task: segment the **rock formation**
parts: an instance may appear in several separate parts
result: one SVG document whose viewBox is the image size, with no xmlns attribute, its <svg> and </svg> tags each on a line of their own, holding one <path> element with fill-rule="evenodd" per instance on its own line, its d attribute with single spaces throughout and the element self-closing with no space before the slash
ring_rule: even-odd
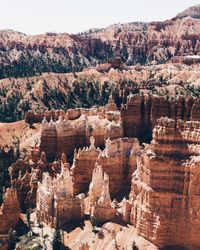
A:
<svg viewBox="0 0 200 250">
<path fill-rule="evenodd" d="M 96 163 L 102 165 L 104 171 L 109 174 L 110 178 L 110 190 L 112 197 L 120 193 L 122 189 L 124 194 L 130 190 L 131 178 L 132 174 L 136 168 L 136 158 L 139 151 L 139 143 L 137 139 L 125 138 L 116 139 L 111 141 L 109 137 L 106 141 L 105 149 L 102 151 L 94 146 L 94 139 L 95 138 L 91 137 L 91 144 L 89 148 L 79 149 L 77 153 L 75 150 L 73 164 L 70 170 L 72 174 L 73 178 L 73 186 L 75 195 L 82 192 L 86 192 L 92 179 L 92 174 Z"/>
<path fill-rule="evenodd" d="M 97 164 L 96 167 L 93 172 L 92 183 L 91 181 L 89 192 L 90 210 L 90 214 L 92 218 L 93 218 L 97 221 L 102 223 L 108 221 L 112 220 L 114 218 L 116 211 L 114 205 L 113 203 L 112 205 L 109 189 L 109 177 L 103 170 L 102 166 Z"/>
<path fill-rule="evenodd" d="M 76 35 L 48 33 L 42 35 L 30 36 L 17 32 L 6 30 L 0 32 L 0 38 L 2 54 L 1 59 L 0 78 L 11 77 L 28 76 L 38 74 L 42 72 L 54 72 L 59 73 L 79 71 L 84 68 L 94 66 L 100 63 L 104 62 L 105 64 L 98 68 L 107 70 L 111 67 L 124 68 L 119 62 L 118 57 L 123 57 L 125 63 L 128 65 L 152 63 L 161 63 L 169 61 L 172 57 L 178 55 L 193 54 L 195 55 L 199 53 L 199 6 L 188 9 L 184 12 L 179 14 L 176 18 L 162 22 L 143 23 L 135 22 L 124 24 L 112 25 L 104 29 L 97 31 L 88 33 L 84 33 Z M 46 56 L 47 50 L 50 56 Z M 191 18 L 183 18 L 188 16 Z M 111 60 L 114 56 L 115 60 Z"/>
<path fill-rule="evenodd" d="M 16 227 L 20 217 L 20 209 L 19 205 L 16 191 L 13 189 L 7 189 L 4 197 L 4 201 L 0 208 L 0 234 L 4 234 L 8 233 L 9 229 L 13 229 Z"/>
<path fill-rule="evenodd" d="M 81 219 L 84 215 L 84 196 L 73 196 L 72 183 L 72 177 L 70 174 L 69 167 L 66 162 L 62 166 L 61 173 L 57 175 L 57 177 L 52 179 L 48 173 L 44 173 L 43 176 L 42 182 L 39 183 L 37 193 L 37 204 L 36 208 L 38 220 L 41 220 L 55 227 L 57 222 L 60 226 L 70 221 L 75 219 L 77 220 Z"/>
<path fill-rule="evenodd" d="M 164 97 L 153 95 L 146 95 L 142 94 L 140 95 L 129 95 L 126 106 L 123 107 L 121 112 L 122 120 L 124 131 L 124 135 L 130 137 L 139 137 L 142 141 L 147 141 L 151 139 L 149 136 L 151 136 L 153 128 L 154 128 L 157 120 L 162 117 L 167 117 L 172 118 L 176 120 L 181 119 L 185 121 L 189 121 L 191 120 L 196 121 L 200 121 L 199 110 L 200 106 L 199 98 L 195 99 L 191 97 L 187 98 L 180 96 L 175 99 L 170 100 L 168 96 Z"/>
<path fill-rule="evenodd" d="M 92 177 L 93 170 L 98 157 L 100 152 L 101 152 L 100 149 L 97 149 L 94 144 L 95 142 L 94 137 L 90 138 L 91 143 L 89 147 L 81 149 L 79 149 L 77 153 L 76 150 L 75 150 L 72 168 L 71 169 L 73 177 L 73 189 L 74 195 L 76 195 L 87 190 L 91 181 Z"/>
<path fill-rule="evenodd" d="M 138 140 L 133 138 L 122 138 L 111 141 L 110 139 L 106 139 L 105 149 L 98 155 L 97 163 L 102 166 L 104 171 L 108 174 L 110 179 L 109 182 L 109 186 L 111 197 L 115 197 L 118 195 L 126 194 L 130 189 L 131 177 L 133 173 L 136 169 L 136 159 L 140 149 Z"/>
<path fill-rule="evenodd" d="M 198 84 L 199 78 L 199 64 L 195 64 L 188 66 L 178 63 L 167 63 L 167 64 L 144 66 L 135 66 L 128 70 L 119 71 L 113 69 L 108 72 L 100 73 L 93 69 L 88 69 L 82 72 L 65 74 L 56 74 L 50 73 L 35 77 L 26 78 L 6 79 L 1 80 L 0 91 L 0 97 L 4 100 L 0 104 L 0 121 L 5 122 L 17 121 L 25 117 L 25 121 L 29 123 L 33 133 L 38 122 L 42 122 L 44 116 L 49 123 L 51 116 L 54 122 L 63 113 L 60 109 L 67 110 L 68 119 L 72 120 L 80 117 L 82 113 L 87 113 L 89 109 L 94 106 L 106 106 L 110 95 L 112 95 L 118 108 L 127 101 L 127 96 L 132 93 L 135 94 L 140 92 L 155 94 L 162 96 L 168 95 L 172 97 L 177 95 L 198 97 L 199 91 Z M 193 61 L 198 60 L 198 56 L 191 56 Z M 13 100 L 9 99 L 10 95 L 13 95 Z M 18 124 L 9 124 L 10 127 Z M 26 126 L 24 123 L 22 126 Z"/>
<path fill-rule="evenodd" d="M 10 167 L 11 184 L 16 189 L 15 194 L 18 198 L 21 209 L 36 208 L 38 220 L 55 227 L 57 222 L 61 225 L 76 219 L 81 220 L 87 213 L 95 220 L 102 223 L 120 219 L 135 226 L 138 234 L 160 247 L 171 246 L 182 246 L 193 249 L 200 244 L 198 239 L 199 217 L 199 198 L 198 181 L 199 175 L 198 170 L 200 155 L 200 123 L 199 98 L 195 98 L 180 96 L 176 98 L 162 97 L 145 93 L 128 96 L 127 105 L 122 107 L 121 112 L 117 110 L 116 104 L 111 96 L 109 99 L 108 104 L 104 107 L 63 111 L 46 112 L 47 118 L 44 117 L 41 125 L 40 142 L 32 148 L 24 160 L 19 160 Z M 150 144 L 139 144 L 139 139 L 130 137 L 138 137 L 142 141 L 152 140 Z M 40 119 L 40 115 L 34 114 L 31 119 Z M 15 222 L 15 218 L 10 218 Z M 49 114 L 53 115 L 54 119 Z"/>
<path fill-rule="evenodd" d="M 114 60 L 109 60 L 108 62 L 101 64 L 100 64 L 96 66 L 96 70 L 99 72 L 107 72 L 111 69 L 114 68 L 112 69 L 125 70 L 130 69 L 129 67 L 122 62 L 122 58 L 119 56 L 113 59 Z"/>
<path fill-rule="evenodd" d="M 5 234 L 11 229 L 16 227 L 21 213 L 30 208 L 36 209 L 37 219 L 51 226 L 62 225 L 74 220 L 82 220 L 86 214 L 98 222 L 104 223 L 110 221 L 132 224 L 139 235 L 145 238 L 160 248 L 165 247 L 184 247 L 192 250 L 200 248 L 200 113 L 200 41 L 200 6 L 195 6 L 179 14 L 175 18 L 162 22 L 118 24 L 106 28 L 74 35 L 49 33 L 42 35 L 30 36 L 12 31 L 0 31 L 0 78 L 5 78 L 0 81 L 0 121 L 7 122 L 17 121 L 25 117 L 25 121 L 0 125 L 0 177 L 9 171 L 10 178 L 2 181 L 12 187 L 6 190 L 4 200 L 0 208 L 0 234 Z M 90 245 L 82 243 L 79 249 L 89 249 Z M 0 235 L 0 241 L 5 242 L 5 237 Z"/>
<path fill-rule="evenodd" d="M 47 172 L 47 171 L 52 174 L 53 171 L 55 175 L 57 173 L 60 171 L 60 162 L 58 163 L 58 167 L 57 169 L 53 169 L 54 165 L 54 163 L 50 164 L 47 163 L 46 154 L 42 151 L 40 158 L 39 155 L 39 149 L 35 146 L 31 151 L 31 157 L 29 161 L 25 160 L 19 160 L 13 164 L 12 165 L 9 170 L 10 170 L 11 183 L 12 185 L 16 190 L 20 206 L 22 210 L 25 210 L 29 208 L 34 208 L 36 203 L 36 194 L 38 181 L 42 180 L 42 176 L 43 172 Z"/>
<path fill-rule="evenodd" d="M 198 176 L 199 160 L 199 128 L 199 122 L 184 122 L 180 120 L 176 122 L 168 118 L 160 118 L 153 132 L 153 139 L 150 145 L 146 145 L 137 161 L 137 169 L 133 175 L 129 202 L 124 202 L 124 215 L 126 219 L 130 217 L 130 221 L 137 229 L 138 233 L 158 246 L 184 246 L 193 249 L 200 245 L 198 231 L 200 221 L 198 216 L 199 206 Z"/>
<path fill-rule="evenodd" d="M 97 146 L 102 146 L 105 139 L 109 138 L 113 139 L 121 137 L 123 133 L 121 123 L 119 112 L 115 111 L 111 111 L 116 107 L 113 103 L 109 102 L 108 106 L 105 107 L 105 110 L 97 109 L 90 110 L 87 115 L 85 114 L 81 115 L 80 118 L 73 120 L 68 120 L 67 115 L 63 119 L 63 116 L 59 116 L 58 121 L 54 122 L 52 118 L 49 123 L 45 117 L 42 122 L 42 129 L 41 136 L 40 151 L 45 151 L 48 159 L 55 159 L 56 157 L 60 157 L 64 151 L 68 156 L 72 155 L 75 148 L 79 148 L 89 145 L 89 139 L 92 135 L 95 139 Z M 106 113 L 109 112 L 109 115 Z M 106 114 L 108 117 L 107 119 Z"/>
<path fill-rule="evenodd" d="M 183 18 L 190 17 L 200 19 L 200 5 L 196 5 L 196 6 L 189 7 L 189 8 L 182 12 L 177 15 L 176 18 Z"/>
</svg>

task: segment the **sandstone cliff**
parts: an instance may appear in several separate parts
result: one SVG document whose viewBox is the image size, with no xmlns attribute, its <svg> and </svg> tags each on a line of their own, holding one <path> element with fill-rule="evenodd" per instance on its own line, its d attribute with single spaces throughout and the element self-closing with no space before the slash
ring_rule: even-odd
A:
<svg viewBox="0 0 200 250">
<path fill-rule="evenodd" d="M 19 220 L 20 214 L 20 209 L 17 197 L 17 194 L 15 190 L 11 189 L 7 189 L 5 194 L 4 201 L 0 208 L 0 234 L 6 234 L 11 228 L 15 228 L 16 227 Z"/>
<path fill-rule="evenodd" d="M 61 73 L 79 71 L 87 67 L 93 66 L 119 55 L 123 57 L 123 59 L 128 65 L 152 63 L 161 63 L 169 61 L 173 57 L 188 54 L 197 55 L 199 52 L 199 27 L 200 23 L 199 18 L 199 6 L 190 9 L 178 15 L 177 18 L 163 22 L 143 23 L 134 22 L 125 24 L 112 25 L 104 29 L 81 33 L 76 35 L 64 33 L 63 34 L 49 33 L 40 35 L 30 36 L 17 32 L 9 30 L 0 30 L 0 47 L 1 51 L 0 62 L 1 66 L 0 73 L 0 78 L 26 76 L 41 74 L 43 72 L 56 72 Z M 191 18 L 182 18 L 187 16 Z"/>
<path fill-rule="evenodd" d="M 173 118 L 177 122 L 178 119 L 181 119 L 185 121 L 200 121 L 199 110 L 200 106 L 199 98 L 194 98 L 190 97 L 178 96 L 174 98 L 168 95 L 164 97 L 164 96 L 138 94 L 128 96 L 127 102 L 126 106 L 123 106 L 121 112 L 122 120 L 124 131 L 124 135 L 130 137 L 139 137 L 142 141 L 147 142 L 151 139 L 152 131 L 156 124 L 158 118 L 162 117 L 166 117 Z"/>
<path fill-rule="evenodd" d="M 125 212 L 124 214 L 126 219 L 129 213 L 131 223 L 137 228 L 138 233 L 157 245 L 161 247 L 164 246 L 184 246 L 190 249 L 197 249 L 200 243 L 198 234 L 199 222 L 199 194 L 198 181 L 199 176 L 198 172 L 199 164 L 199 122 L 184 122 L 179 119 L 177 123 L 173 120 L 166 118 L 160 118 L 153 132 L 153 139 L 150 145 L 146 145 L 138 159 L 137 164 L 137 169 L 133 175 L 129 203 L 124 203 Z"/>
</svg>

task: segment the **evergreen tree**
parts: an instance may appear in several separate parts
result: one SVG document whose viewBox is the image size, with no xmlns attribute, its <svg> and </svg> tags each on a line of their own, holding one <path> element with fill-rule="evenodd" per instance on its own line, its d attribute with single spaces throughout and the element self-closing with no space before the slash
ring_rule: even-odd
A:
<svg viewBox="0 0 200 250">
<path fill-rule="evenodd" d="M 26 217 L 29 229 L 30 228 L 31 230 L 31 222 L 30 218 L 31 214 L 29 209 L 27 209 L 26 212 Z"/>
<path fill-rule="evenodd" d="M 61 232 L 59 228 L 58 213 L 57 214 L 56 223 L 56 227 L 54 232 L 52 246 L 53 250 L 58 250 L 62 249 L 62 239 Z"/>
<path fill-rule="evenodd" d="M 133 241 L 132 246 L 132 250 L 139 250 L 139 249 L 136 244 L 135 241 Z"/>
<path fill-rule="evenodd" d="M 10 229 L 7 235 L 8 245 L 8 250 L 15 249 L 15 245 L 17 241 L 17 235 L 15 230 Z"/>
</svg>

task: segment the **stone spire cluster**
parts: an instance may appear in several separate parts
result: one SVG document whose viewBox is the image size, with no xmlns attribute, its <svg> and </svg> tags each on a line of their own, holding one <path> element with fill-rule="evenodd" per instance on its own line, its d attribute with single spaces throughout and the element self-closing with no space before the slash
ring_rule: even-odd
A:
<svg viewBox="0 0 200 250">
<path fill-rule="evenodd" d="M 58 117 L 58 120 L 54 121 L 51 116 L 50 121 L 49 121 L 44 117 L 42 121 L 41 136 L 40 151 L 45 151 L 48 159 L 53 160 L 53 157 L 60 157 L 64 151 L 68 156 L 72 155 L 75 148 L 80 148 L 89 145 L 89 141 L 91 136 L 95 138 L 97 146 L 101 146 L 104 144 L 104 140 L 109 137 L 112 139 L 122 137 L 122 129 L 120 113 L 119 111 L 116 111 L 116 105 L 113 100 L 114 99 L 109 99 L 108 105 L 102 109 L 97 109 L 85 110 L 80 113 L 77 119 L 72 119 L 72 115 L 69 111 L 65 114 Z M 71 114 L 71 119 L 69 119 L 69 114 Z M 76 113 L 76 110 L 73 111 Z"/>
<path fill-rule="evenodd" d="M 61 112 L 57 118 L 44 119 L 41 125 L 41 142 L 31 149 L 30 156 L 23 160 L 19 160 L 10 167 L 12 189 L 7 190 L 4 202 L 0 210 L 0 220 L 3 226 L 2 232 L 6 232 L 11 227 L 15 227 L 19 217 L 20 207 L 22 211 L 30 207 L 35 208 L 38 219 L 54 227 L 58 219 L 61 226 L 71 221 L 84 218 L 84 215 L 89 215 L 97 221 L 102 223 L 119 219 L 131 224 L 136 228 L 138 234 L 142 236 L 159 247 L 180 245 L 193 250 L 200 245 L 200 236 L 199 232 L 200 222 L 200 190 L 199 186 L 200 176 L 200 136 L 199 103 L 198 99 L 194 100 L 190 98 L 186 99 L 180 97 L 173 101 L 166 98 L 142 94 L 129 96 L 127 104 L 119 113 L 111 97 L 105 109 L 95 109 L 68 111 L 67 115 Z M 138 139 L 130 136 L 138 136 L 142 134 L 143 138 L 152 130 L 150 143 L 141 144 Z M 10 221 L 6 217 L 9 210 L 11 214 Z M 11 211 L 14 206 L 15 211 Z"/>
<path fill-rule="evenodd" d="M 89 191 L 90 209 L 90 216 L 99 222 L 104 222 L 109 221 L 113 219 L 116 213 L 116 209 L 115 208 L 113 203 L 112 205 L 109 189 L 109 177 L 103 170 L 102 166 L 97 164 L 93 172 L 93 176 Z"/>
<path fill-rule="evenodd" d="M 57 222 L 57 219 L 59 219 L 59 225 L 62 225 L 75 218 L 80 220 L 84 215 L 84 196 L 78 196 L 74 197 L 72 187 L 73 187 L 72 180 L 72 175 L 71 177 L 68 164 L 65 161 L 61 166 L 61 173 L 54 178 L 51 177 L 48 172 L 43 174 L 42 182 L 39 182 L 37 192 L 36 209 L 38 218 L 46 223 L 52 225 L 50 226 L 55 226 Z M 64 156 L 61 158 L 65 158 Z"/>
<path fill-rule="evenodd" d="M 0 234 L 3 234 L 8 232 L 10 228 L 14 228 L 16 227 L 20 217 L 20 209 L 16 190 L 12 189 L 13 188 L 8 188 L 5 193 L 4 198 L 3 204 L 0 207 Z"/>
</svg>

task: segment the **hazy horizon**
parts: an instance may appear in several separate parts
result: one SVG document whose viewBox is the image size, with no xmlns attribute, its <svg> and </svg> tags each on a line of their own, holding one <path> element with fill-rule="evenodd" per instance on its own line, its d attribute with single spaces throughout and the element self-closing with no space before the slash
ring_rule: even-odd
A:
<svg viewBox="0 0 200 250">
<path fill-rule="evenodd" d="M 146 0 L 141 0 L 135 4 L 133 0 L 116 1 L 112 0 L 103 0 L 99 3 L 92 0 L 87 0 L 83 1 L 77 0 L 28 0 L 6 0 L 1 5 L 0 29 L 9 29 L 29 34 L 39 34 L 47 32 L 58 32 L 76 33 L 95 28 L 104 28 L 110 25 L 118 23 L 123 23 L 139 21 L 139 22 L 162 21 L 172 18 L 187 8 L 199 4 L 197 1 L 189 0 L 182 1 L 178 0 L 169 0 L 164 2 L 157 0 L 148 1 Z"/>
</svg>

